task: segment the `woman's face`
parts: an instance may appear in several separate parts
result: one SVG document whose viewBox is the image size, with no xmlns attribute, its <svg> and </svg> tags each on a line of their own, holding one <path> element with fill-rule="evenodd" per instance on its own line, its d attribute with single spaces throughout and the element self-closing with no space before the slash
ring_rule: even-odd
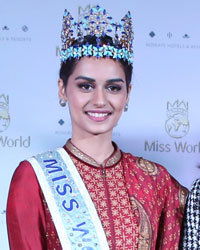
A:
<svg viewBox="0 0 200 250">
<path fill-rule="evenodd" d="M 130 88 L 127 95 L 127 90 L 124 71 L 120 63 L 112 59 L 106 58 L 98 59 L 94 57 L 86 58 L 88 57 L 83 57 L 77 64 L 73 72 L 69 77 L 66 90 L 61 79 L 59 82 L 59 92 L 60 98 L 65 100 L 68 102 L 72 124 L 72 133 L 80 138 L 89 135 L 110 134 L 117 123 L 123 111 L 124 107 L 128 100 Z"/>
</svg>

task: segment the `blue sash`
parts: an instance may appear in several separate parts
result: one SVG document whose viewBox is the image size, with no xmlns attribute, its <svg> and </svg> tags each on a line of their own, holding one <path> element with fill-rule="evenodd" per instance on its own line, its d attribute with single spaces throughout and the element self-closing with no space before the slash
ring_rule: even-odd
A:
<svg viewBox="0 0 200 250">
<path fill-rule="evenodd" d="M 63 250 L 109 250 L 109 248 L 104 231 L 96 210 L 88 192 L 77 170 L 68 154 L 63 148 L 60 148 L 55 151 L 44 153 L 28 159 L 32 166 L 35 172 L 49 208 L 53 221 L 59 237 L 61 245 Z"/>
</svg>

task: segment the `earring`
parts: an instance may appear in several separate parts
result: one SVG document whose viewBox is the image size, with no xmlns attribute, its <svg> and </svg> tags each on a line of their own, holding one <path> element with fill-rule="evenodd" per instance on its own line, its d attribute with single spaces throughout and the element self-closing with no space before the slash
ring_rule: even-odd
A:
<svg viewBox="0 0 200 250">
<path fill-rule="evenodd" d="M 66 105 L 66 101 L 65 101 L 61 99 L 60 98 L 59 103 L 61 107 L 65 107 Z"/>
<path fill-rule="evenodd" d="M 127 112 L 128 110 L 128 103 L 126 103 L 124 107 L 124 112 Z"/>
</svg>

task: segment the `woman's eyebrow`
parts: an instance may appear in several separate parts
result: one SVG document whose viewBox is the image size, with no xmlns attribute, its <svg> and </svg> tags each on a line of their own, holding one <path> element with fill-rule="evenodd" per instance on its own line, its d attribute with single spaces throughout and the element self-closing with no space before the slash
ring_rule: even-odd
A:
<svg viewBox="0 0 200 250">
<path fill-rule="evenodd" d="M 105 82 L 109 83 L 118 82 L 123 82 L 124 84 L 124 80 L 120 78 L 113 78 L 115 79 L 110 79 Z"/>
<path fill-rule="evenodd" d="M 76 80 L 80 80 L 78 79 L 86 80 L 91 82 L 95 82 L 95 79 L 89 77 L 83 76 L 79 76 L 74 79 Z"/>
</svg>

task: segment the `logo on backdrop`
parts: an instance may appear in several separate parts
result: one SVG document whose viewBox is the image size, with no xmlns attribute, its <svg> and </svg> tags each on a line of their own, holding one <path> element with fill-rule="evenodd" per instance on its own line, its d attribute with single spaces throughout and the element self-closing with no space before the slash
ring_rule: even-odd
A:
<svg viewBox="0 0 200 250">
<path fill-rule="evenodd" d="M 5 24 L 2 28 L 3 31 L 8 31 L 9 29 L 10 28 L 6 25 Z"/>
<path fill-rule="evenodd" d="M 185 39 L 189 39 L 190 37 L 187 33 L 183 35 L 184 40 Z"/>
<path fill-rule="evenodd" d="M 187 102 L 176 100 L 175 102 L 171 104 L 168 100 L 167 105 L 167 119 L 165 123 L 165 129 L 168 135 L 172 137 L 173 138 L 177 138 L 175 139 L 181 138 L 187 135 L 190 127 L 190 124 L 188 118 L 188 102 Z"/>
<path fill-rule="evenodd" d="M 171 103 L 168 100 L 167 105 L 167 117 L 165 123 L 165 128 L 166 132 L 170 137 L 174 139 L 174 140 L 169 143 L 165 141 L 153 140 L 145 140 L 144 145 L 144 150 L 150 152 L 163 152 L 168 153 L 173 151 L 177 153 L 200 153 L 200 140 L 195 143 L 191 143 L 185 140 L 184 138 L 188 133 L 190 129 L 190 124 L 188 118 L 188 113 L 189 107 L 188 102 L 182 100 L 182 101 L 177 100 Z"/>
<path fill-rule="evenodd" d="M 0 133 L 1 133 L 5 132 L 8 128 L 10 124 L 10 120 L 9 107 L 9 96 L 4 94 L 0 94 Z M 11 148 L 16 147 L 21 147 L 26 148 L 30 147 L 30 141 L 31 139 L 29 135 L 27 138 L 22 137 L 24 136 L 19 136 L 16 138 L 12 138 L 6 135 L 7 136 L 0 136 L 0 147 L 7 147 Z"/>
<path fill-rule="evenodd" d="M 195 36 L 193 34 L 181 32 L 174 31 L 174 30 L 166 32 L 166 36 L 162 34 L 163 35 L 154 32 L 156 31 L 151 30 L 150 32 L 145 35 L 147 35 L 147 39 L 145 45 L 147 47 L 152 48 L 156 48 L 161 49 L 159 48 L 166 49 L 186 49 L 186 50 L 190 49 L 194 50 L 198 50 L 200 49 L 200 45 L 199 40 L 195 40 Z M 162 30 L 162 27 L 159 28 Z"/>
<path fill-rule="evenodd" d="M 173 37 L 171 36 L 173 36 L 171 32 L 169 32 L 168 31 L 167 36 L 169 39 Z"/>
<path fill-rule="evenodd" d="M 9 126 L 10 122 L 9 107 L 9 96 L 7 96 L 3 94 L 1 95 L 0 96 L 0 132 L 2 132 L 6 130 Z"/>
<path fill-rule="evenodd" d="M 151 31 L 149 34 L 150 37 L 152 38 L 156 35 L 154 31 Z"/>
<path fill-rule="evenodd" d="M 23 25 L 22 28 L 23 33 L 24 32 L 28 32 L 29 29 L 27 25 Z"/>
<path fill-rule="evenodd" d="M 61 117 L 58 121 L 58 126 L 55 132 L 55 134 L 60 135 L 68 135 L 66 136 L 71 137 L 72 133 L 72 131 L 71 126 L 72 128 L 71 121 L 69 120 L 65 120 L 62 118 Z M 66 115 L 67 117 L 67 113 L 66 111 Z"/>
<path fill-rule="evenodd" d="M 0 42 L 31 42 L 31 37 L 29 33 L 29 27 L 27 25 L 23 25 L 13 26 L 15 25 L 9 26 L 5 24 L 5 25 L 2 26 L 1 29 L 3 31 L 1 35 L 0 33 Z"/>
<path fill-rule="evenodd" d="M 78 17 L 79 21 L 83 19 L 84 17 L 84 16 L 88 15 L 91 8 L 92 8 L 90 4 L 85 7 L 79 6 L 78 9 Z"/>
</svg>

